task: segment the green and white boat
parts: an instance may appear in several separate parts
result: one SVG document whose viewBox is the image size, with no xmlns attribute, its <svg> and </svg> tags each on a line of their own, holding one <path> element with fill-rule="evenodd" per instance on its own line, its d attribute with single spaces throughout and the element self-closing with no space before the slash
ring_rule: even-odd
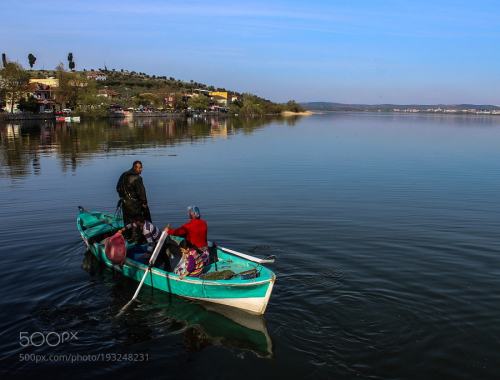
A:
<svg viewBox="0 0 500 380">
<path fill-rule="evenodd" d="M 236 274 L 233 278 L 222 280 L 210 280 L 194 277 L 185 277 L 181 280 L 178 275 L 172 272 L 168 272 L 160 268 L 153 267 L 150 274 L 145 279 L 145 284 L 159 290 L 190 299 L 230 306 L 258 315 L 264 314 L 270 298 L 276 278 L 275 274 L 262 264 L 274 262 L 274 258 L 261 259 L 232 250 L 216 246 L 218 261 L 212 264 L 204 271 L 207 273 L 226 270 L 230 270 Z M 148 269 L 148 265 L 140 261 L 127 257 L 123 266 L 113 264 L 107 257 L 105 253 L 104 240 L 123 227 L 123 220 L 111 214 L 100 212 L 90 212 L 81 208 L 77 217 L 77 227 L 83 240 L 93 255 L 107 266 L 129 278 L 140 281 Z M 240 274 L 248 271 L 256 272 L 256 278 L 246 278 Z M 127 243 L 127 251 L 135 249 L 135 244 Z M 178 241 L 183 238 L 171 237 Z"/>
</svg>

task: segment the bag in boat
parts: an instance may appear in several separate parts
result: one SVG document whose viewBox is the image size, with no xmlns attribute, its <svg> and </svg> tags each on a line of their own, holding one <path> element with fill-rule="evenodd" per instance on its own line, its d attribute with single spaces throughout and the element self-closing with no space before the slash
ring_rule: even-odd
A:
<svg viewBox="0 0 500 380">
<path fill-rule="evenodd" d="M 126 243 L 124 237 L 119 233 L 117 233 L 105 240 L 105 253 L 108 259 L 114 264 L 121 265 L 125 262 L 126 256 Z"/>
<path fill-rule="evenodd" d="M 256 268 L 249 270 L 242 272 L 241 271 L 238 275 L 242 278 L 240 279 L 251 279 L 256 278 L 260 275 L 259 274 Z"/>
<path fill-rule="evenodd" d="M 201 278 L 205 280 L 222 280 L 231 279 L 235 274 L 233 271 L 229 270 L 221 270 L 223 271 L 210 272 L 201 275 L 200 278 Z"/>
</svg>

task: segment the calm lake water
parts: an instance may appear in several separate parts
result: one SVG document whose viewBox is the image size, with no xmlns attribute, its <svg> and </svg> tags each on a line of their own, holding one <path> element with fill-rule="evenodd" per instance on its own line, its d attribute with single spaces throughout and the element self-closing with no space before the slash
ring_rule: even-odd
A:
<svg viewBox="0 0 500 380">
<path fill-rule="evenodd" d="M 450 116 L 337 113 L 285 120 L 180 120 L 146 119 L 61 125 L 42 123 L 0 125 L 0 360 L 2 377 L 90 378 L 107 376 L 226 379 L 499 379 L 500 367 L 500 118 Z M 99 266 L 86 251 L 75 226 L 77 206 L 113 212 L 117 199 L 115 187 L 118 176 L 137 159 L 142 160 L 153 220 L 158 226 L 183 224 L 187 204 L 197 204 L 209 225 L 209 237 L 224 246 L 258 255 L 276 254 L 277 262 L 269 267 L 277 274 L 277 283 L 264 319 L 201 305 L 144 288 L 137 303 L 120 319 L 113 317 L 135 292 L 136 284 Z M 33 346 L 23 348 L 21 334 L 77 332 L 77 339 L 58 344 L 56 334 L 51 335 L 52 347 L 36 338 Z M 102 355 L 96 362 L 32 361 L 55 354 Z M 142 354 L 131 359 L 116 361 L 117 354 Z"/>
</svg>

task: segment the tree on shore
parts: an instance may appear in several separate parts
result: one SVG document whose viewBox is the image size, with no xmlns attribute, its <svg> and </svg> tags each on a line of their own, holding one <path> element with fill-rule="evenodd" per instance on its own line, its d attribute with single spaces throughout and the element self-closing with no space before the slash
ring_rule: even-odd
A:
<svg viewBox="0 0 500 380">
<path fill-rule="evenodd" d="M 28 55 L 28 59 L 29 63 L 31 69 L 33 69 L 33 67 L 36 61 L 36 57 L 31 53 Z"/>
<path fill-rule="evenodd" d="M 19 101 L 18 108 L 20 110 L 24 112 L 26 111 L 34 113 L 38 113 L 39 107 L 39 105 L 37 101 L 33 95 L 31 95 L 27 97 L 22 96 Z"/>
<path fill-rule="evenodd" d="M 5 89 L 0 86 L 0 112 L 5 106 L 5 102 L 6 94 Z"/>
<path fill-rule="evenodd" d="M 97 85 L 95 81 L 88 81 L 85 87 L 81 87 L 80 91 L 78 92 L 77 99 L 77 105 L 76 109 L 80 112 L 97 116 L 105 116 L 107 113 L 107 109 L 111 101 L 110 99 L 98 95 Z"/>
<path fill-rule="evenodd" d="M 203 95 L 199 95 L 197 96 L 192 96 L 188 101 L 188 106 L 192 109 L 197 111 L 201 111 L 205 110 L 209 107 L 210 101 L 210 100 L 207 96 Z"/>
<path fill-rule="evenodd" d="M 184 96 L 180 93 L 175 93 L 174 96 L 173 102 L 173 106 L 175 110 L 183 111 L 187 109 L 188 105 L 186 101 Z"/>
<path fill-rule="evenodd" d="M 14 105 L 17 102 L 23 97 L 27 89 L 29 81 L 29 75 L 18 63 L 8 62 L 7 63 L 4 68 L 0 70 L 0 87 L 10 100 L 10 112 L 13 113 Z"/>
<path fill-rule="evenodd" d="M 266 113 L 261 101 L 255 95 L 249 94 L 243 94 L 240 110 L 240 113 L 245 116 L 255 117 L 256 116 L 261 116 Z"/>
<path fill-rule="evenodd" d="M 294 100 L 290 100 L 284 105 L 284 109 L 285 111 L 298 112 L 304 112 L 305 110 L 304 108 L 295 101 Z"/>
<path fill-rule="evenodd" d="M 7 62 L 8 64 L 7 58 L 5 53 L 2 53 L 2 64 L 3 68 L 6 68 L 7 66 Z"/>
<path fill-rule="evenodd" d="M 58 80 L 58 86 L 55 92 L 55 99 L 62 109 L 68 106 L 72 108 L 76 107 L 77 103 L 78 95 L 80 90 L 85 88 L 86 84 L 80 77 L 77 73 L 71 72 L 66 72 L 62 63 L 60 63 L 56 68 L 56 77 Z"/>
</svg>

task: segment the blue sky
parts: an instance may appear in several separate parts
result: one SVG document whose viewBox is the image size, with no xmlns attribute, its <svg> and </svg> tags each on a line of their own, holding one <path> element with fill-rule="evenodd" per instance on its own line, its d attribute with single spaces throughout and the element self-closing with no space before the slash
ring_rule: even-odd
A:
<svg viewBox="0 0 500 380">
<path fill-rule="evenodd" d="M 500 2 L 484 0 L 470 1 L 388 1 L 369 0 L 334 1 L 167 1 L 93 0 L 77 1 L 29 0 L 19 1 L 1 0 L 0 5 L 0 50 L 7 53 L 8 57 L 27 66 L 27 55 L 32 51 L 38 58 L 36 68 L 54 68 L 60 61 L 64 62 L 69 51 L 73 52 L 78 69 L 103 67 L 132 70 L 196 81 L 241 91 L 249 91 L 276 101 L 285 101 L 292 98 L 301 101 L 331 101 L 351 103 L 476 103 L 500 104 Z"/>
</svg>

